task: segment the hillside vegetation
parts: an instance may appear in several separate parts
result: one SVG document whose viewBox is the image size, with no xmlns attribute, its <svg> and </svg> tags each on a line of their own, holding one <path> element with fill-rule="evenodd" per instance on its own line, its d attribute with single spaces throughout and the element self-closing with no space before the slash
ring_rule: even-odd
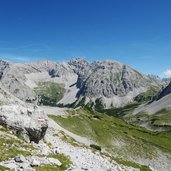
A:
<svg viewBox="0 0 171 171">
<path fill-rule="evenodd" d="M 58 101 L 63 98 L 63 96 L 65 92 L 64 84 L 59 84 L 52 82 L 39 82 L 38 87 L 34 88 L 36 89 L 34 90 L 39 98 L 39 104 L 45 105 L 56 106 Z"/>
<path fill-rule="evenodd" d="M 147 159 L 151 162 L 156 159 L 157 159 L 159 151 L 167 154 L 166 156 L 171 154 L 171 131 L 165 132 L 153 132 L 149 131 L 144 128 L 138 127 L 131 125 L 127 124 L 126 122 L 121 119 L 111 116 L 105 115 L 101 113 L 96 112 L 86 108 L 83 108 L 75 110 L 69 110 L 67 117 L 49 115 L 50 119 L 51 118 L 63 127 L 69 130 L 78 135 L 86 137 L 95 141 L 99 145 L 103 148 L 107 150 L 109 153 L 118 158 L 131 161 L 137 162 L 141 161 L 138 159 Z"/>
<path fill-rule="evenodd" d="M 169 109 L 163 109 L 155 113 L 150 115 L 150 114 L 145 113 L 141 112 L 135 115 L 129 114 L 125 116 L 124 117 L 124 118 L 128 123 L 136 125 L 141 125 L 146 124 L 146 128 L 147 127 L 153 130 L 166 131 L 167 131 L 171 130 L 171 110 Z"/>
</svg>

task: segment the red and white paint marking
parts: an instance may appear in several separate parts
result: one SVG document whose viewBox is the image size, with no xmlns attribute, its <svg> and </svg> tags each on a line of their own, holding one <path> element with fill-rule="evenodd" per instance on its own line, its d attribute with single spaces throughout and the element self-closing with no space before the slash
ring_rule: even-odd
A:
<svg viewBox="0 0 171 171">
<path fill-rule="evenodd" d="M 37 121 L 40 123 L 46 122 L 45 121 L 45 119 L 41 117 L 38 117 Z"/>
</svg>

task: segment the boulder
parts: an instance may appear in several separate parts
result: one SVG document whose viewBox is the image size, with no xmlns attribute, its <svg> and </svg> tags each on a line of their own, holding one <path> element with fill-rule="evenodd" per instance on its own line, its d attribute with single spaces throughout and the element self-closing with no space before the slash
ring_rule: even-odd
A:
<svg viewBox="0 0 171 171">
<path fill-rule="evenodd" d="M 52 158 L 48 158 L 49 162 L 52 164 L 59 166 L 63 165 L 62 164 L 58 159 Z"/>
<path fill-rule="evenodd" d="M 11 105 L 5 105 L 0 108 L 0 125 L 2 125 L 9 128 L 10 129 L 16 134 L 22 135 L 24 137 L 28 137 L 29 141 L 32 142 L 38 143 L 44 136 L 48 127 L 47 118 L 47 117 L 44 113 L 44 112 L 31 106 L 28 107 L 23 105 L 24 106 L 17 104 L 13 104 Z"/>
<path fill-rule="evenodd" d="M 36 158 L 33 158 L 30 164 L 32 167 L 41 165 L 40 161 L 35 159 Z"/>
<path fill-rule="evenodd" d="M 18 155 L 14 158 L 15 162 L 17 162 L 22 163 L 26 161 L 25 157 L 22 155 Z"/>
</svg>

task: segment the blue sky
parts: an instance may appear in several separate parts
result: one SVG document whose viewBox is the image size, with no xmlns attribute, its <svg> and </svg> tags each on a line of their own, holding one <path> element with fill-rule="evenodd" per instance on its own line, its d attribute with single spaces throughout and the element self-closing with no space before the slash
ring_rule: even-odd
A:
<svg viewBox="0 0 171 171">
<path fill-rule="evenodd" d="M 62 61 L 69 60 L 74 57 L 83 57 L 91 61 L 97 60 L 110 59 L 117 60 L 123 63 L 125 63 L 144 73 L 157 74 L 164 77 L 164 71 L 166 75 L 171 76 L 171 0 L 14 0 L 0 0 L 0 57 L 9 60 L 16 62 L 22 62 L 46 59 L 57 61 Z"/>
</svg>

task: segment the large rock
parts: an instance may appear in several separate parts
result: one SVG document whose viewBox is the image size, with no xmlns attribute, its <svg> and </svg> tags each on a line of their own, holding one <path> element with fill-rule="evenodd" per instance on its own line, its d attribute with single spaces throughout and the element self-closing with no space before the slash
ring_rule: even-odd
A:
<svg viewBox="0 0 171 171">
<path fill-rule="evenodd" d="M 52 158 L 48 158 L 48 160 L 50 163 L 54 165 L 61 166 L 62 164 L 58 159 Z"/>
<path fill-rule="evenodd" d="M 19 105 L 12 104 L 10 105 L 5 105 L 0 107 L 0 125 L 6 126 L 14 131 L 14 133 L 22 135 L 25 137 L 28 137 L 29 140 L 38 143 L 44 136 L 48 127 L 47 118 L 47 117 L 42 110 L 41 112 L 40 110 L 30 106 L 30 107 L 23 106 Z"/>
<path fill-rule="evenodd" d="M 30 164 L 32 167 L 41 165 L 40 161 L 35 159 L 36 158 L 33 158 L 30 163 Z"/>
<path fill-rule="evenodd" d="M 25 157 L 22 155 L 18 155 L 14 158 L 15 162 L 17 162 L 22 163 L 26 161 Z"/>
</svg>

